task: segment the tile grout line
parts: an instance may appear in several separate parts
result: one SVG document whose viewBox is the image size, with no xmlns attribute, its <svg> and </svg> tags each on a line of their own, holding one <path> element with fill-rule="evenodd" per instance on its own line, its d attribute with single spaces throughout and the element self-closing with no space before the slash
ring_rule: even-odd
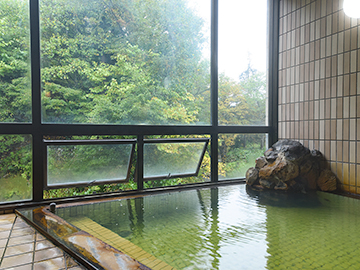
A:
<svg viewBox="0 0 360 270">
<path fill-rule="evenodd" d="M 31 269 L 34 269 L 35 253 L 36 249 L 37 237 L 38 232 L 34 229 L 35 230 L 34 241 L 33 255 L 31 265 Z"/>
<path fill-rule="evenodd" d="M 67 259 L 64 251 L 63 250 L 63 255 L 65 267 L 63 268 L 66 270 L 68 270 L 67 264 L 67 260 L 65 259 Z"/>
<path fill-rule="evenodd" d="M 13 222 L 8 236 L 4 249 L 3 253 L 0 260 L 0 268 L 1 266 L 1 265 L 5 256 L 5 253 L 8 246 L 13 229 L 14 228 L 17 217 L 14 213 L 15 217 L 15 218 Z"/>
</svg>

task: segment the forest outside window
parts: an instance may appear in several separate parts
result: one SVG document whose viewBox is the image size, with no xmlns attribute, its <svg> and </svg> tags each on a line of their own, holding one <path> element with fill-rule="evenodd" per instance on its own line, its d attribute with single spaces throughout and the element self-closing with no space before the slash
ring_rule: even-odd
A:
<svg viewBox="0 0 360 270">
<path fill-rule="evenodd" d="M 116 191 L 137 190 L 187 184 L 239 179 L 244 176 L 244 168 L 253 161 L 252 153 L 262 151 L 266 142 L 277 137 L 270 134 L 277 129 L 275 124 L 277 103 L 268 87 L 276 87 L 277 75 L 267 76 L 276 69 L 276 58 L 271 59 L 272 69 L 267 66 L 268 51 L 267 30 L 277 29 L 276 22 L 269 27 L 267 15 L 276 17 L 277 1 L 269 0 L 75 0 L 0 0 L 0 182 L 4 194 L 0 194 L 0 203 L 32 200 L 37 202 L 47 199 Z"/>
<path fill-rule="evenodd" d="M 197 14 L 186 0 L 163 1 L 81 0 L 40 0 L 42 79 L 42 122 L 47 123 L 131 124 L 186 124 L 209 124 L 210 98 L 209 51 L 204 52 L 203 48 L 209 48 L 209 25 L 206 20 Z M 193 1 L 202 3 L 201 7 L 210 13 L 210 1 Z"/>
</svg>

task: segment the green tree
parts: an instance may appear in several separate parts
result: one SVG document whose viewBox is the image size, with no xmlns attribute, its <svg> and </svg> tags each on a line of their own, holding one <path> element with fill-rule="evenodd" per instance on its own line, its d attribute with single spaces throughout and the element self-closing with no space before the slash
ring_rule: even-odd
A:
<svg viewBox="0 0 360 270">
<path fill-rule="evenodd" d="M 84 1 L 47 0 L 41 2 L 43 70 L 42 68 L 43 88 L 44 120 L 48 122 L 77 122 L 134 124 L 139 123 L 158 124 L 193 123 L 198 122 L 199 109 L 203 99 L 201 95 L 197 95 L 198 88 L 207 88 L 199 85 L 199 77 L 209 77 L 201 59 L 201 45 L 204 40 L 201 33 L 203 21 L 188 8 L 183 0 L 157 1 L 116 1 L 100 0 Z"/>
<path fill-rule="evenodd" d="M 31 122 L 31 94 L 30 83 L 29 60 L 29 33 L 28 6 L 26 1 L 8 1 L 2 0 L 0 3 L 0 122 Z"/>
</svg>

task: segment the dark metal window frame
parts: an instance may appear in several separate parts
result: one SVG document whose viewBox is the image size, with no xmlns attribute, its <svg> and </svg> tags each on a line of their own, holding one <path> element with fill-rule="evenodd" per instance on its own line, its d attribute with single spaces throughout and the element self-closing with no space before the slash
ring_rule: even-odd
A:
<svg viewBox="0 0 360 270">
<path fill-rule="evenodd" d="M 168 144 L 183 143 L 196 143 L 203 142 L 204 144 L 196 169 L 194 172 L 195 173 L 173 174 L 166 176 L 160 176 L 148 177 L 144 176 L 143 180 L 146 181 L 165 179 L 179 178 L 197 176 L 199 172 L 209 141 L 210 140 L 207 138 L 184 138 L 182 139 L 146 139 L 144 140 L 144 144 L 159 144 L 164 143 Z"/>
<path fill-rule="evenodd" d="M 130 177 L 130 172 L 135 151 L 136 139 L 98 139 L 94 140 L 43 140 L 47 150 L 47 146 L 60 145 L 58 146 L 79 145 L 107 145 L 111 144 L 116 145 L 124 144 L 131 145 L 131 148 L 129 156 L 129 160 L 127 168 L 126 179 L 102 180 L 94 180 L 89 182 L 81 181 L 83 182 L 63 183 L 49 185 L 48 180 L 48 169 L 47 165 L 48 163 L 47 161 L 45 165 L 44 180 L 44 188 L 45 190 L 61 188 L 72 187 L 89 186 L 107 184 L 128 182 Z M 48 161 L 48 153 L 46 149 L 46 156 Z"/>
<path fill-rule="evenodd" d="M 220 134 L 240 133 L 268 133 L 269 145 L 277 140 L 278 120 L 278 52 L 279 20 L 279 0 L 268 0 L 268 75 L 268 126 L 218 126 L 218 11 L 219 0 L 211 0 L 211 37 L 211 124 L 203 126 L 180 125 L 176 126 L 164 125 L 101 125 L 79 124 L 42 124 L 41 107 L 41 76 L 40 53 L 40 27 L 39 0 L 29 0 L 30 6 L 30 37 L 31 51 L 32 123 L 0 123 L 0 134 L 10 134 L 17 135 L 26 134 L 32 136 L 33 182 L 33 194 L 30 203 L 26 201 L 3 203 L 0 209 L 4 209 L 22 205 L 40 203 L 44 201 L 43 197 L 46 160 L 46 145 L 43 140 L 45 136 L 70 136 L 93 135 L 130 135 L 137 136 L 137 183 L 138 191 L 143 190 L 143 154 L 144 136 L 149 135 L 210 135 L 211 141 L 211 183 L 218 183 L 218 138 Z"/>
</svg>

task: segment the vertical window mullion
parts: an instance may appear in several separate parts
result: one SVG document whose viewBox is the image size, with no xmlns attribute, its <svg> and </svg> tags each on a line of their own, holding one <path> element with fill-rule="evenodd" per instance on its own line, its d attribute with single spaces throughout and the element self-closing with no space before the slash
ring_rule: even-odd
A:
<svg viewBox="0 0 360 270">
<path fill-rule="evenodd" d="M 138 135 L 137 140 L 137 155 L 136 170 L 137 180 L 136 178 L 137 184 L 137 190 L 143 190 L 144 186 L 144 182 L 143 184 L 144 178 L 144 136 L 142 135 Z"/>
<path fill-rule="evenodd" d="M 211 123 L 212 127 L 211 142 L 211 182 L 218 182 L 218 0 L 212 0 L 211 5 Z"/>
<path fill-rule="evenodd" d="M 30 0 L 30 33 L 31 55 L 31 71 L 32 105 L 32 125 L 33 149 L 33 201 L 43 201 L 43 195 L 44 162 L 46 162 L 43 150 L 44 146 L 42 141 L 43 135 L 41 123 L 41 90 L 40 57 L 40 19 L 39 0 Z"/>
<path fill-rule="evenodd" d="M 278 66 L 279 44 L 279 0 L 268 0 L 268 66 L 268 98 L 269 96 L 267 114 L 268 112 L 268 125 L 270 126 L 271 130 L 269 134 L 269 139 L 268 144 L 269 147 L 278 140 Z"/>
</svg>

